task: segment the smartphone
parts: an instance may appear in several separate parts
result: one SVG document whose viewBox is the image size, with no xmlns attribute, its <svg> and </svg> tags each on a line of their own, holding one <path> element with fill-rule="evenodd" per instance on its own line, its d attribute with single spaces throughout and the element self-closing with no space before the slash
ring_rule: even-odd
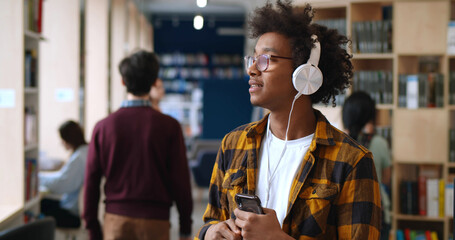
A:
<svg viewBox="0 0 455 240">
<path fill-rule="evenodd" d="M 240 193 L 235 195 L 235 200 L 240 210 L 251 212 L 258 214 L 264 214 L 261 204 L 260 200 L 257 196 L 253 195 L 245 194 L 240 194 Z"/>
</svg>

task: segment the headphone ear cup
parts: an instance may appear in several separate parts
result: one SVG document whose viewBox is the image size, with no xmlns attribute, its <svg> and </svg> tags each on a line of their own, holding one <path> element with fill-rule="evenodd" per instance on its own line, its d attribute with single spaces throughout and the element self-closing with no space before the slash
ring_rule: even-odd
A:
<svg viewBox="0 0 455 240">
<path fill-rule="evenodd" d="M 314 93 L 322 86 L 323 78 L 322 73 L 319 68 L 311 64 L 307 63 L 306 64 L 300 65 L 293 73 L 292 81 L 295 89 L 300 93 L 304 95 L 310 95 Z"/>
</svg>

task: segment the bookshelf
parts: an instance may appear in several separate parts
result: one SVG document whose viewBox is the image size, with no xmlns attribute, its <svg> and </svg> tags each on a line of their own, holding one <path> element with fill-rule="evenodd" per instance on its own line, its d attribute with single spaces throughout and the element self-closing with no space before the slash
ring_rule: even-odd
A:
<svg viewBox="0 0 455 240">
<path fill-rule="evenodd" d="M 1 198 L 0 203 L 0 229 L 6 228 L 13 225 L 22 223 L 27 219 L 24 214 L 28 211 L 39 211 L 39 203 L 37 174 L 38 140 L 39 88 L 38 70 L 39 58 L 39 42 L 44 38 L 41 34 L 41 14 L 40 7 L 43 1 L 33 0 L 8 0 L 0 2 L 0 20 L 9 24 L 0 25 L 0 30 L 3 34 L 0 58 L 0 69 L 3 78 L 9 81 L 0 81 L 0 130 L 3 136 L 0 141 L 0 151 L 8 153 L 8 158 L 2 158 L 0 162 L 1 166 L 9 166 L 0 168 L 0 181 L 4 183 L 0 191 Z"/>
<path fill-rule="evenodd" d="M 23 162 L 24 170 L 24 205 L 23 209 L 24 213 L 24 222 L 32 221 L 39 212 L 39 201 L 40 203 L 38 175 L 39 139 L 39 116 L 40 110 L 39 97 L 40 81 L 39 77 L 40 51 L 40 41 L 44 39 L 42 35 L 42 12 L 43 4 L 42 0 L 24 0 L 24 28 L 24 71 L 23 81 L 24 87 L 24 158 Z"/>
<path fill-rule="evenodd" d="M 425 167 L 437 169 L 437 179 L 442 179 L 447 187 L 455 174 L 455 53 L 449 54 L 446 49 L 447 41 L 448 23 L 455 20 L 455 1 L 445 0 L 412 0 L 408 1 L 394 0 L 383 1 L 365 0 L 346 0 L 344 1 L 315 1 L 311 4 L 316 8 L 315 21 L 323 24 L 343 17 L 346 21 L 346 33 L 354 42 L 349 50 L 353 55 L 354 75 L 352 87 L 348 90 L 347 95 L 353 90 L 361 89 L 367 91 L 376 99 L 378 111 L 377 126 L 383 136 L 388 139 L 391 147 L 393 164 L 392 179 L 392 224 L 391 239 L 395 239 L 399 230 L 408 229 L 421 231 L 428 230 L 432 231 L 441 239 L 450 239 L 453 235 L 453 217 L 444 213 L 437 216 L 422 215 L 403 211 L 400 186 L 404 181 L 418 181 L 420 175 L 425 175 Z M 342 97 L 338 100 L 336 108 L 318 106 L 314 106 L 322 111 L 334 125 L 342 127 L 341 116 Z M 403 81 L 409 75 L 416 75 L 417 85 L 423 92 L 416 92 L 420 98 L 412 99 L 407 96 L 407 82 Z M 411 108 L 407 104 L 409 100 L 416 101 L 417 107 Z M 378 26 L 387 27 L 387 31 L 377 34 Z M 426 86 L 421 82 L 428 82 Z"/>
</svg>

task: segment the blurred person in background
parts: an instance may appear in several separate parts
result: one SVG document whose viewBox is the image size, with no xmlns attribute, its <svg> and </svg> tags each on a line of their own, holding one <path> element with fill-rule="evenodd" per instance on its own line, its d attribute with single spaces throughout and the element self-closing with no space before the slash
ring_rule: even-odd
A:
<svg viewBox="0 0 455 240">
<path fill-rule="evenodd" d="M 390 187 L 391 177 L 391 155 L 389 145 L 385 138 L 375 133 L 376 119 L 376 106 L 375 102 L 368 93 L 361 91 L 355 91 L 345 101 L 342 111 L 342 117 L 345 130 L 351 137 L 367 148 L 372 152 L 377 176 L 381 187 L 382 217 L 381 239 L 384 240 L 389 239 L 389 234 L 391 226 L 391 199 L 384 187 L 385 185 Z"/>
<path fill-rule="evenodd" d="M 191 233 L 191 217 L 193 205 L 188 164 L 185 145 L 182 131 L 179 121 L 152 108 L 149 95 L 152 86 L 157 79 L 159 70 L 159 62 L 155 53 L 146 51 L 139 51 L 121 60 L 119 68 L 123 83 L 127 90 L 127 100 L 124 100 L 118 110 L 96 124 L 92 134 L 87 161 L 84 194 L 84 208 L 83 215 L 91 240 L 109 239 L 162 240 L 170 240 L 170 208 L 175 202 L 179 213 L 180 233 L 180 240 L 189 240 Z M 100 197 L 100 184 L 103 177 L 105 178 L 104 190 L 105 198 L 105 211 L 103 228 L 98 219 L 98 209 Z"/>
<path fill-rule="evenodd" d="M 64 148 L 70 151 L 71 155 L 68 161 L 56 172 L 40 172 L 39 177 L 40 189 L 51 194 L 62 194 L 61 200 L 44 197 L 41 201 L 41 213 L 45 215 L 54 217 L 56 220 L 57 227 L 68 228 L 79 228 L 81 224 L 79 204 L 79 195 L 83 184 L 88 148 L 87 144 L 85 140 L 83 130 L 79 124 L 74 121 L 70 120 L 63 123 L 59 128 L 59 132 Z"/>
</svg>

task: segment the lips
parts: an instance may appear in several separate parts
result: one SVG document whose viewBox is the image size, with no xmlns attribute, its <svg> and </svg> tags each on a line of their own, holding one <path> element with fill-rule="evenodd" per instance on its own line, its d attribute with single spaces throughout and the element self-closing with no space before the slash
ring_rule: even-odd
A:
<svg viewBox="0 0 455 240">
<path fill-rule="evenodd" d="M 253 80 L 249 80 L 249 82 L 248 82 L 250 86 L 250 88 L 256 88 L 263 87 L 263 83 L 262 85 L 259 81 Z"/>
</svg>

